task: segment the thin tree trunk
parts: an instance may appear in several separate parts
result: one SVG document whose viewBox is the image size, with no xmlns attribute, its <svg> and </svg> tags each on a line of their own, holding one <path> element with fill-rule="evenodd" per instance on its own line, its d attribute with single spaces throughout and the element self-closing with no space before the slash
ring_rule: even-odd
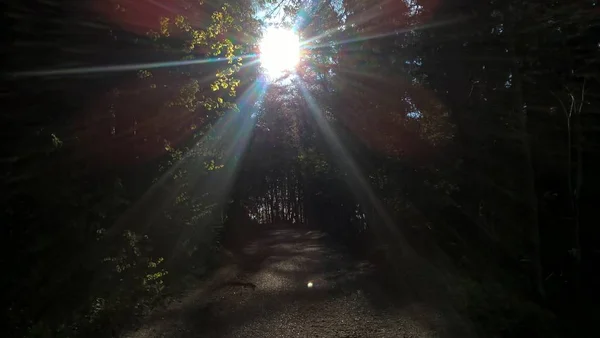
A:
<svg viewBox="0 0 600 338">
<path fill-rule="evenodd" d="M 516 21 L 519 17 L 514 9 L 513 13 L 509 13 L 509 28 L 508 33 L 510 37 L 509 49 L 512 67 L 512 77 L 514 86 L 513 95 L 513 113 L 516 118 L 517 125 L 521 146 L 521 151 L 524 158 L 523 176 L 524 186 L 525 222 L 524 226 L 528 228 L 528 243 L 527 248 L 531 257 L 531 262 L 533 273 L 532 280 L 538 294 L 544 299 L 545 293 L 543 282 L 540 241 L 539 223 L 538 214 L 538 200 L 535 185 L 535 174 L 533 160 L 531 152 L 531 144 L 528 129 L 527 113 L 523 96 L 523 85 L 520 64 L 520 59 L 517 53 L 516 34 Z"/>
<path fill-rule="evenodd" d="M 289 176 L 290 175 L 286 174 L 285 179 L 284 191 L 285 195 L 284 197 L 285 203 L 285 217 L 286 221 L 290 222 L 290 216 L 291 212 L 290 207 L 290 199 L 289 192 L 290 194 L 289 187 Z"/>
<path fill-rule="evenodd" d="M 580 239 L 580 220 L 579 199 L 580 199 L 583 180 L 583 150 L 582 133 L 581 118 L 582 110 L 585 98 L 585 81 L 581 90 L 581 101 L 577 107 L 575 97 L 571 97 L 573 101 L 572 110 L 575 115 L 573 119 L 574 123 L 573 136 L 570 129 L 571 124 L 570 121 L 573 116 L 569 113 L 569 162 L 570 166 L 569 175 L 569 183 L 574 222 L 574 249 L 573 255 L 575 260 L 574 283 L 577 296 L 580 290 L 581 278 L 581 267 L 582 253 Z M 576 149 L 575 170 L 575 178 L 573 178 L 572 171 L 572 139 L 574 141 Z"/>
<path fill-rule="evenodd" d="M 284 186 L 285 188 L 284 184 L 283 179 L 281 179 L 278 186 L 279 194 L 279 199 L 280 211 L 281 217 L 280 215 L 281 220 L 285 220 L 285 207 Z"/>
</svg>

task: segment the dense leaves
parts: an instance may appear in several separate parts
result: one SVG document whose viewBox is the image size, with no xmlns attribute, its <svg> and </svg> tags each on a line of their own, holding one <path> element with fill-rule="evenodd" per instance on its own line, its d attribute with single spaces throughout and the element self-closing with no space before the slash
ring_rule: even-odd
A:
<svg viewBox="0 0 600 338">
<path fill-rule="evenodd" d="M 256 38 L 258 26 L 249 3 L 182 1 L 169 1 L 170 11 L 157 10 L 148 2 L 114 1 L 71 3 L 64 1 L 38 1 L 27 6 L 15 1 L 6 10 L 11 19 L 6 30 L 14 38 L 8 58 L 12 91 L 7 96 L 14 111 L 2 116 L 3 134 L 7 139 L 3 147 L 3 265 L 10 272 L 3 281 L 2 290 L 8 295 L 4 316 L 8 336 L 105 336 L 130 323 L 132 315 L 141 315 L 156 306 L 167 283 L 174 284 L 168 277 L 189 266 L 193 256 L 197 266 L 205 266 L 223 215 L 214 203 L 224 197 L 216 191 L 200 193 L 194 188 L 224 167 L 220 142 L 207 142 L 206 131 L 226 112 L 237 113 L 235 99 L 241 82 L 236 76 L 243 64 L 242 52 L 250 49 Z M 115 68 L 128 68 L 129 72 L 114 72 Z M 48 75 L 36 72 L 36 68 L 48 71 Z"/>
</svg>

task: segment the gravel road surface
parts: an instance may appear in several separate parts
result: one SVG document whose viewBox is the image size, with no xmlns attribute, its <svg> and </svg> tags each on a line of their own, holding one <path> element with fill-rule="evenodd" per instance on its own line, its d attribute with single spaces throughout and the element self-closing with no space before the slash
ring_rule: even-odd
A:
<svg viewBox="0 0 600 338">
<path fill-rule="evenodd" d="M 204 284 L 149 318 L 140 329 L 126 336 L 132 338 L 165 337 L 413 337 L 467 337 L 472 336 L 456 318 L 438 307 L 421 299 L 413 289 L 401 284 L 395 285 L 374 266 L 366 261 L 357 260 L 331 244 L 324 233 L 305 229 L 281 228 L 269 230 L 245 245 L 235 264 L 224 266 L 216 273 L 212 282 Z"/>
</svg>

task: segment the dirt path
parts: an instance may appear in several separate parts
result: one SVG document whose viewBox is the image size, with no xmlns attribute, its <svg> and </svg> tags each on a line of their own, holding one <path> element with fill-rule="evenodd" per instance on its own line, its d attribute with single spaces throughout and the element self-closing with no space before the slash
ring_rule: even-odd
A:
<svg viewBox="0 0 600 338">
<path fill-rule="evenodd" d="M 261 238 L 248 244 L 243 250 L 244 254 L 238 266 L 223 267 L 218 273 L 221 281 L 216 285 L 202 287 L 170 305 L 166 311 L 150 318 L 141 329 L 127 336 L 132 338 L 161 337 L 406 337 L 467 337 L 472 336 L 436 307 L 419 300 L 411 290 L 400 290 L 392 295 L 382 287 L 382 277 L 376 273 L 374 267 L 366 262 L 354 260 L 327 244 L 325 235 L 320 232 L 286 228 L 267 231 Z"/>
</svg>

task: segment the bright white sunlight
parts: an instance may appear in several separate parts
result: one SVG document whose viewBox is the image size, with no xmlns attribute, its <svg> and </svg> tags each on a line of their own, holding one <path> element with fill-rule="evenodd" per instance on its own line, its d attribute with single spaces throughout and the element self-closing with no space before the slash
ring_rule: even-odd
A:
<svg viewBox="0 0 600 338">
<path fill-rule="evenodd" d="M 288 71 L 293 70 L 299 61 L 300 55 L 299 38 L 297 34 L 290 30 L 279 28 L 269 28 L 266 31 L 260 44 L 260 60 L 262 67 L 268 76 L 273 77 L 277 77 Z"/>
</svg>

